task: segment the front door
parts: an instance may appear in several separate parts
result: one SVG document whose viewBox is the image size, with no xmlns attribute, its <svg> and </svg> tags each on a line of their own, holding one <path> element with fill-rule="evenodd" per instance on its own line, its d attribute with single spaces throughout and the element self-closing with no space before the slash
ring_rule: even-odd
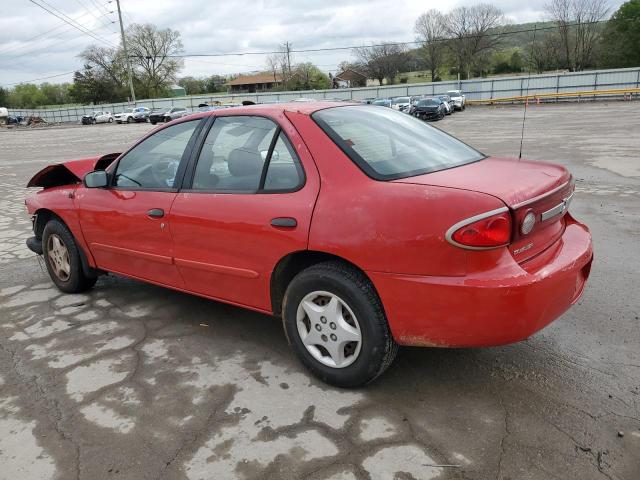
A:
<svg viewBox="0 0 640 480">
<path fill-rule="evenodd" d="M 271 119 L 261 116 L 231 115 L 218 116 L 206 136 L 194 169 L 193 177 L 178 194 L 173 204 L 170 215 L 175 248 L 175 262 L 181 272 L 189 290 L 214 298 L 270 312 L 270 276 L 277 262 L 289 253 L 306 249 L 312 213 L 319 189 L 318 174 L 312 159 L 302 140 L 285 116 Z"/>
<path fill-rule="evenodd" d="M 176 178 L 182 170 L 180 162 L 186 162 L 188 155 L 184 153 L 201 121 L 193 120 L 166 127 L 152 134 L 122 156 L 110 174 L 111 182 L 109 188 L 82 188 L 77 191 L 82 232 L 98 267 L 103 269 L 170 286 L 182 288 L 184 283 L 173 261 L 173 243 L 171 235 L 169 213 L 176 196 Z"/>
</svg>

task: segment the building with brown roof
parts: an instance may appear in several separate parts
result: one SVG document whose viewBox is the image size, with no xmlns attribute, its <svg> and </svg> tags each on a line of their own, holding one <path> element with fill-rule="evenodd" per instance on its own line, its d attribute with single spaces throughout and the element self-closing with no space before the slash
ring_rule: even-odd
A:
<svg viewBox="0 0 640 480">
<path fill-rule="evenodd" d="M 282 83 L 282 79 L 280 75 L 271 73 L 259 73 L 259 74 L 240 76 L 233 80 L 227 83 L 231 93 L 252 93 L 270 90 Z"/>
</svg>

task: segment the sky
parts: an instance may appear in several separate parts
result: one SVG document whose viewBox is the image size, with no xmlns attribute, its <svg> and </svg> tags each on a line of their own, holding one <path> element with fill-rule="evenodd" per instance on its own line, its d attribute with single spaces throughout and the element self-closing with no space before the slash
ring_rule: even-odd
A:
<svg viewBox="0 0 640 480">
<path fill-rule="evenodd" d="M 383 41 L 406 42 L 415 40 L 413 29 L 416 18 L 430 7 L 446 12 L 460 5 L 469 6 L 477 2 L 470 0 L 246 0 L 121 0 L 124 23 L 152 23 L 161 28 L 173 28 L 181 33 L 185 53 L 200 54 L 274 51 L 282 43 L 289 41 L 294 49 L 301 49 L 364 45 Z M 50 10 L 59 12 L 73 19 L 90 31 L 93 36 L 81 32 L 27 0 L 0 0 L 0 85 L 10 87 L 20 82 L 44 82 L 59 83 L 72 80 L 72 72 L 83 66 L 78 54 L 90 44 L 117 44 L 120 39 L 115 0 L 36 0 Z M 266 70 L 266 58 L 263 54 L 187 59 L 180 76 L 203 76 Z M 549 0 L 493 0 L 512 23 L 545 20 L 544 5 Z M 335 72 L 340 61 L 353 59 L 350 51 L 293 53 L 292 62 L 312 62 L 326 72 Z M 616 10 L 623 0 L 610 0 L 611 11 Z"/>
</svg>

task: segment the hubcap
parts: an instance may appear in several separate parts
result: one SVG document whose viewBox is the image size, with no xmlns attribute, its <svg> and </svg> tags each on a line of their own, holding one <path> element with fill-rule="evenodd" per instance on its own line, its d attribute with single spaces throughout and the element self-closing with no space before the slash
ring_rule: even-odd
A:
<svg viewBox="0 0 640 480">
<path fill-rule="evenodd" d="M 68 249 L 60 237 L 56 234 L 51 234 L 48 239 L 47 246 L 47 252 L 50 262 L 50 264 L 55 274 L 60 280 L 65 281 L 69 279 L 71 271 Z"/>
<path fill-rule="evenodd" d="M 362 336 L 358 321 L 349 306 L 339 297 L 331 293 L 323 291 L 315 291 L 304 297 L 297 310 L 297 326 L 299 335 L 308 352 L 318 361 L 324 365 L 334 368 L 344 368 L 354 363 L 360 353 L 362 342 Z"/>
</svg>

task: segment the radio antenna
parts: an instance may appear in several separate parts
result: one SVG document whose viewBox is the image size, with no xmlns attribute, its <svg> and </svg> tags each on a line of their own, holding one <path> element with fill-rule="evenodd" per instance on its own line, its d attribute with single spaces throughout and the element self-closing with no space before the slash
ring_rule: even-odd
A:
<svg viewBox="0 0 640 480">
<path fill-rule="evenodd" d="M 522 158 L 523 143 L 528 103 L 529 99 L 528 100 L 530 82 L 532 71 L 532 59 L 530 59 L 525 99 L 523 118 L 521 132 L 521 137 L 518 160 Z M 537 27 L 537 23 L 535 23 L 534 26 L 531 55 L 532 57 L 535 53 L 535 46 Z"/>
</svg>

